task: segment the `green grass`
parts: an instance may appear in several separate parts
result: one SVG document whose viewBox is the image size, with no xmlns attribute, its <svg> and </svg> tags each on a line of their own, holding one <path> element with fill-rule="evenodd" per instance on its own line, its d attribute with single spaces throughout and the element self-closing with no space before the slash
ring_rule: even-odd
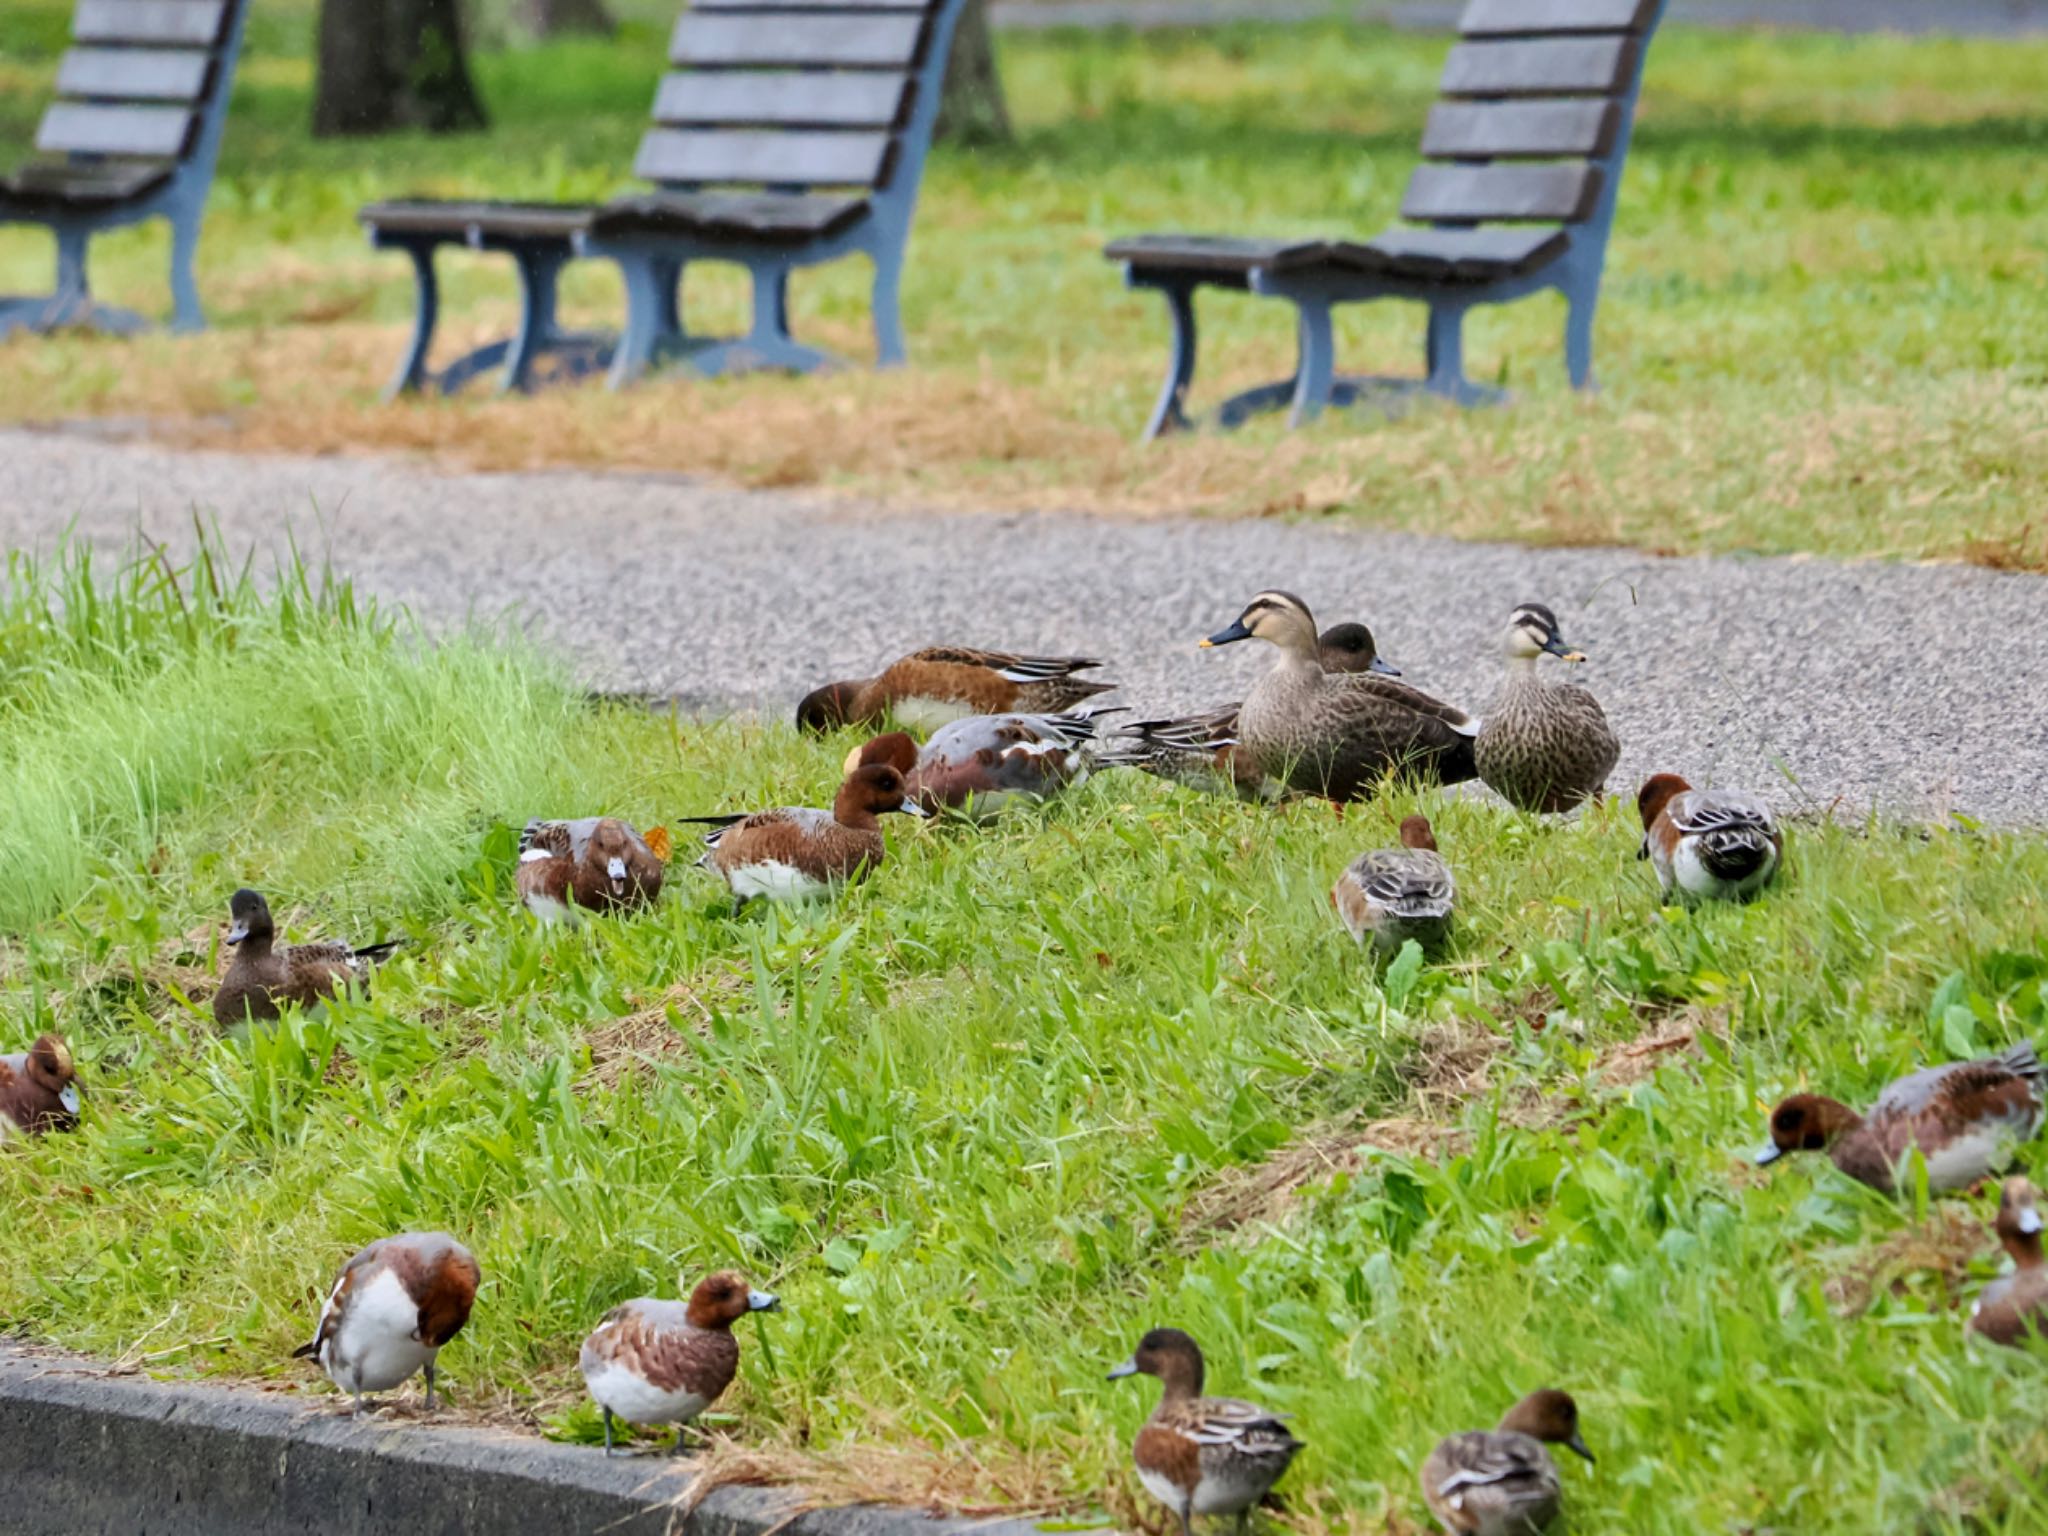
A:
<svg viewBox="0 0 2048 1536">
<path fill-rule="evenodd" d="M 1992 1268 L 1985 1200 L 1891 1206 L 1813 1159 L 1753 1170 L 1766 1103 L 1803 1083 L 1859 1101 L 1915 1063 L 1971 1054 L 2048 1026 L 2048 843 L 2036 835 L 1808 822 L 1794 828 L 1787 879 L 1749 910 L 1660 912 L 1623 806 L 1567 826 L 1532 822 L 1481 799 L 1425 799 L 1462 885 L 1461 938 L 1445 963 L 1373 972 L 1324 902 L 1335 871 L 1417 802 L 1272 810 L 1203 799 L 1122 774 L 984 832 L 892 818 L 888 866 L 838 905 L 730 917 L 722 892 L 684 861 L 654 912 L 544 933 L 508 902 L 513 826 L 529 814 L 614 811 L 638 820 L 826 797 L 847 742 L 587 707 L 547 661 L 485 635 L 434 646 L 299 570 L 271 598 L 215 558 L 194 572 L 14 566 L 0 611 L 0 802 L 21 807 L 0 847 L 0 1049 L 61 1027 L 83 1067 L 84 1127 L 0 1152 L 0 1318 L 10 1330 L 170 1371 L 285 1378 L 335 1265 L 358 1243 L 403 1226 L 446 1226 L 472 1243 L 487 1277 L 475 1318 L 442 1360 L 457 1405 L 587 1439 L 595 1426 L 572 1371 L 576 1342 L 611 1303 L 729 1263 L 783 1293 L 787 1312 L 750 1325 L 728 1428 L 798 1473 L 859 1459 L 864 1490 L 906 1494 L 935 1479 L 954 1501 L 1132 1506 L 1124 1450 L 1152 1389 L 1101 1379 L 1147 1325 L 1184 1325 L 1207 1345 L 1213 1386 L 1293 1412 L 1309 1445 L 1286 1484 L 1301 1530 L 1383 1530 L 1420 1517 L 1413 1470 L 1439 1433 L 1488 1422 L 1538 1383 L 1576 1391 L 1600 1465 L 1565 1469 L 1580 1531 L 2037 1531 L 2048 1380 L 2038 1359 L 1966 1348 L 1957 1305 Z M 291 935 L 410 935 L 371 993 L 236 1039 L 217 1034 L 204 1003 L 227 893 L 246 880 L 266 890 Z M 1245 1169 L 1384 1118 L 1388 1143 L 1450 1137 L 1438 1154 L 1369 1152 L 1271 1206 L 1243 1197 Z M 1629 1057 L 1628 1043 L 1685 1028 L 1697 1047 Z M 923 1446 L 916 1478 L 888 1469 Z"/>
<path fill-rule="evenodd" d="M 1389 425 L 1340 418 L 1290 440 L 1271 424 L 1236 438 L 1133 449 L 1165 352 L 1157 301 L 1125 290 L 1099 251 L 1117 233 L 1171 227 L 1283 232 L 1377 229 L 1393 218 L 1446 44 L 1440 39 L 1333 23 L 1144 34 L 1016 34 L 1001 43 L 1019 142 L 999 152 L 940 151 L 927 178 L 905 299 L 916 367 L 898 376 L 657 383 L 623 399 L 581 389 L 516 403 L 375 406 L 411 307 L 403 262 L 368 251 L 351 215 L 365 200 L 413 191 L 597 199 L 620 189 L 658 72 L 662 23 L 640 8 L 617 39 L 483 53 L 476 69 L 498 119 L 488 136 L 317 143 L 306 137 L 311 72 L 303 7 L 261 18 L 240 83 L 202 259 L 217 332 L 196 341 L 17 341 L 0 370 L 0 420 L 83 413 L 151 414 L 257 448 L 430 448 L 485 463 L 626 463 L 990 504 L 1284 513 L 1501 539 L 1978 560 L 2041 569 L 2048 410 L 2048 114 L 2039 95 L 2048 42 L 1667 31 L 1655 44 L 1610 263 L 1597 345 L 1604 392 L 1588 403 L 1562 387 L 1561 307 L 1550 297 L 1475 318 L 1468 344 L 1474 372 L 1519 392 L 1509 412 L 1426 411 Z M 1206 398 L 1290 367 L 1288 317 L 1278 306 L 1222 295 L 1206 302 Z M 26 139 L 62 44 L 62 5 L 43 3 L 0 53 L 0 143 Z M 865 271 L 847 263 L 798 281 L 798 330 L 864 356 Z M 450 262 L 448 347 L 503 332 L 512 280 L 502 261 Z M 1350 366 L 1411 372 L 1419 363 L 1420 313 L 1382 304 L 1349 313 L 1341 341 Z M 161 308 L 163 234 L 151 230 L 109 240 L 97 271 L 109 297 Z M 692 275 L 691 305 L 709 329 L 737 324 L 743 292 L 733 272 Z M 0 288 L 47 280 L 45 239 L 0 232 Z M 569 286 L 577 315 L 616 317 L 616 279 L 592 265 Z"/>
</svg>

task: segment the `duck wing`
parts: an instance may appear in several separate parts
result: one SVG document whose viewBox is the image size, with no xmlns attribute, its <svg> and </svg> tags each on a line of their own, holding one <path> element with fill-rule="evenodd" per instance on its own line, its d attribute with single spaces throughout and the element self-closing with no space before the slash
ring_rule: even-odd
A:
<svg viewBox="0 0 2048 1536">
<path fill-rule="evenodd" d="M 1215 1448 L 1245 1457 L 1289 1459 L 1304 1444 L 1290 1432 L 1283 1416 L 1241 1400 L 1225 1398 L 1207 1398 L 1196 1400 L 1174 1426 L 1207 1451 Z"/>
<path fill-rule="evenodd" d="M 1445 917 L 1451 912 L 1455 899 L 1455 881 L 1447 862 L 1438 854 L 1422 849 L 1397 848 L 1366 851 L 1353 862 L 1348 871 L 1372 905 L 1398 918 L 1418 920 Z"/>
<path fill-rule="evenodd" d="M 995 672 L 1010 681 L 1022 684 L 1065 679 L 1074 673 L 1100 667 L 1104 661 L 1095 658 L 1034 656 L 962 647 L 936 646 L 910 653 L 902 661 L 979 667 Z"/>
<path fill-rule="evenodd" d="M 1688 790 L 1672 798 L 1666 808 L 1673 825 L 1683 836 L 1701 836 L 1718 832 L 1759 832 L 1769 837 L 1776 837 L 1775 819 L 1770 809 L 1759 797 L 1746 791 L 1727 789 Z"/>
<path fill-rule="evenodd" d="M 1557 1497 L 1560 1485 L 1555 1465 L 1539 1442 L 1523 1433 L 1497 1431 L 1470 1431 L 1446 1437 L 1431 1453 L 1424 1466 L 1425 1492 L 1455 1508 L 1474 1515 L 1485 1507 L 1505 1512 L 1516 1506 L 1541 1503 Z"/>
<path fill-rule="evenodd" d="M 2005 1102 L 2016 1096 L 2032 1102 L 2038 1114 L 2042 1067 L 2032 1041 L 2021 1041 L 1999 1055 L 1922 1069 L 1892 1083 L 1880 1095 L 1867 1118 L 1871 1120 L 1912 1117 L 1932 1109 Z"/>
</svg>

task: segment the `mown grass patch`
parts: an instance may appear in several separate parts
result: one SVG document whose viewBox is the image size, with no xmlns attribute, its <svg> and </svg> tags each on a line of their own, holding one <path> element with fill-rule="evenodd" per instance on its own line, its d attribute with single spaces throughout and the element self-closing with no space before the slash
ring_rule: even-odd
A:
<svg viewBox="0 0 2048 1536">
<path fill-rule="evenodd" d="M 403 338 L 412 292 L 403 261 L 369 251 L 352 215 L 364 201 L 411 192 L 587 199 L 619 191 L 660 67 L 660 25 L 637 14 L 616 39 L 486 53 L 476 63 L 499 120 L 489 136 L 315 143 L 306 136 L 311 73 L 304 16 L 292 11 L 253 36 L 203 251 L 215 332 L 202 338 L 16 340 L 0 373 L 0 420 L 111 413 L 250 448 L 419 450 L 495 467 L 563 463 L 712 471 L 754 485 L 816 484 L 953 502 L 1340 518 L 1482 538 L 1955 559 L 2042 569 L 2048 215 L 2041 41 L 1724 34 L 1669 27 L 1653 52 L 1600 315 L 1601 395 L 1584 401 L 1562 387 L 1561 307 L 1548 298 L 1475 318 L 1469 342 L 1474 375 L 1510 385 L 1521 398 L 1508 412 L 1421 411 L 1393 424 L 1341 419 L 1291 437 L 1269 424 L 1235 437 L 1135 448 L 1165 354 L 1157 299 L 1125 291 L 1099 251 L 1115 235 L 1151 228 L 1370 233 L 1393 219 L 1446 44 L 1439 38 L 1330 23 L 1147 33 L 1009 35 L 1001 46 L 1020 139 L 1002 152 L 938 152 L 927 179 L 904 297 L 916 366 L 891 376 L 655 382 L 619 398 L 588 387 L 517 401 L 375 403 Z M 1203 390 L 1208 399 L 1290 370 L 1292 333 L 1282 307 L 1220 295 L 1206 299 Z M 448 351 L 505 332 L 514 311 L 506 264 L 455 257 L 443 281 Z M 845 263 L 797 281 L 799 332 L 865 358 L 865 269 Z M 60 26 L 26 31 L 0 59 L 0 140 L 26 141 L 63 37 Z M 1355 308 L 1342 323 L 1346 364 L 1367 371 L 1413 371 L 1422 319 L 1411 306 Z M 163 235 L 147 231 L 110 240 L 95 270 L 109 298 L 160 307 Z M 739 324 L 744 290 L 735 271 L 692 274 L 691 313 L 708 330 Z M 0 288 L 46 281 L 48 243 L 34 233 L 0 232 Z M 592 323 L 617 318 L 617 281 L 591 263 L 569 281 L 569 310 Z"/>
<path fill-rule="evenodd" d="M 1859 1101 L 1916 1062 L 1971 1054 L 2048 1026 L 2048 842 L 2033 834 L 1810 821 L 1795 827 L 1786 881 L 1748 910 L 1660 912 L 1623 805 L 1559 826 L 1475 798 L 1423 797 L 1459 874 L 1464 915 L 1452 955 L 1372 970 L 1325 904 L 1336 870 L 1419 802 L 1269 809 L 1205 800 L 1120 774 L 989 830 L 892 824 L 889 865 L 838 905 L 731 917 L 722 890 L 685 865 L 654 912 L 544 932 L 509 904 L 513 827 L 528 815 L 613 810 L 636 820 L 827 797 L 847 742 L 587 705 L 544 658 L 480 637 L 429 645 L 337 584 L 292 571 L 271 595 L 213 559 L 194 572 L 13 567 L 0 617 L 0 784 L 44 796 L 0 841 L 0 1048 L 59 1027 L 82 1063 L 90 1110 L 80 1132 L 0 1151 L 0 1317 L 11 1330 L 171 1371 L 306 1380 L 289 1360 L 338 1261 L 368 1237 L 407 1226 L 446 1226 L 473 1244 L 488 1277 L 473 1323 L 442 1360 L 456 1410 L 586 1439 L 596 1427 L 572 1368 L 577 1340 L 612 1302 L 730 1263 L 783 1293 L 787 1310 L 753 1330 L 726 1414 L 741 1471 L 951 1506 L 1138 1511 L 1123 1449 L 1150 1395 L 1101 1376 L 1148 1324 L 1184 1325 L 1209 1347 L 1214 1385 L 1295 1413 L 1310 1447 L 1288 1479 L 1289 1525 L 1306 1531 L 1401 1529 L 1420 1518 L 1413 1471 L 1438 1433 L 1492 1421 L 1520 1391 L 1551 1381 L 1579 1394 L 1600 1466 L 1566 1473 L 1581 1529 L 2034 1530 L 2048 1383 L 2039 1360 L 1966 1349 L 1956 1304 L 1992 1271 L 1985 1200 L 1891 1206 L 1811 1159 L 1764 1174 L 1748 1165 L 1769 1100 L 1804 1083 Z M 235 1039 L 205 1009 L 226 894 L 245 880 L 265 889 L 291 935 L 410 936 L 370 993 Z"/>
</svg>

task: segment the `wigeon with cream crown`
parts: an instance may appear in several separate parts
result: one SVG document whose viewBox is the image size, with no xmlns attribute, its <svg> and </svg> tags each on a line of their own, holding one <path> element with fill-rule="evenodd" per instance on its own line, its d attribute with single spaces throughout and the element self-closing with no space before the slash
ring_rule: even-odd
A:
<svg viewBox="0 0 2048 1536">
<path fill-rule="evenodd" d="M 571 820 L 533 820 L 522 833 L 515 883 L 523 904 L 543 921 L 574 921 L 578 911 L 617 912 L 651 907 L 661 894 L 669 845 L 666 828 L 656 827 L 646 837 L 621 819 L 602 817 Z"/>
<path fill-rule="evenodd" d="M 904 775 L 908 794 L 929 812 L 960 811 L 981 818 L 1019 801 L 1041 801 L 1085 780 L 1091 770 L 1098 718 L 1109 711 L 1100 706 L 1086 706 L 1060 715 L 971 716 L 939 728 L 921 748 L 903 731 L 876 737 L 849 755 L 847 770 L 874 763 L 891 765 Z"/>
<path fill-rule="evenodd" d="M 1545 1445 L 1564 1445 L 1592 1463 L 1595 1457 L 1580 1434 L 1576 1404 L 1569 1394 L 1553 1388 L 1531 1393 L 1514 1406 L 1495 1430 L 1459 1432 L 1440 1441 L 1425 1461 L 1419 1476 L 1425 1501 L 1445 1530 L 1459 1536 L 1532 1536 L 1555 1523 L 1562 1503 L 1562 1481 Z"/>
<path fill-rule="evenodd" d="M 2048 1329 L 2048 1263 L 2044 1263 L 2042 1236 L 2044 1226 L 2035 1188 L 2024 1176 L 2012 1176 L 2003 1181 L 2000 1205 L 1993 1229 L 2015 1269 L 1988 1284 L 1974 1303 L 1966 1326 L 1973 1332 L 1999 1344 L 2014 1345 Z"/>
<path fill-rule="evenodd" d="M 928 813 L 909 794 L 902 772 L 886 763 L 860 765 L 843 780 L 832 809 L 784 808 L 720 817 L 683 818 L 690 822 L 713 825 L 698 863 L 722 877 L 734 897 L 736 913 L 755 897 L 773 900 L 805 899 L 831 894 L 846 884 L 863 878 L 884 862 L 885 845 L 877 817 L 898 811 L 921 817 Z"/>
<path fill-rule="evenodd" d="M 343 1268 L 321 1312 L 314 1339 L 294 1352 L 294 1358 L 311 1357 L 338 1387 L 353 1396 L 352 1412 L 361 1413 L 365 1394 L 393 1390 L 417 1372 L 425 1377 L 425 1409 L 433 1409 L 438 1352 L 462 1329 L 470 1315 L 482 1276 L 474 1256 L 460 1243 L 445 1233 L 416 1231 L 376 1240 L 355 1254 Z"/>
<path fill-rule="evenodd" d="M 1411 938 L 1426 950 L 1439 949 L 1447 938 L 1455 897 L 1455 882 L 1449 866 L 1439 853 L 1431 824 L 1424 815 L 1410 815 L 1400 823 L 1400 848 L 1366 850 L 1340 875 L 1331 893 L 1331 902 L 1353 937 L 1362 943 L 1369 939 L 1382 954 L 1396 952 Z"/>
<path fill-rule="evenodd" d="M 1239 1399 L 1203 1397 L 1205 1366 L 1200 1348 L 1189 1335 L 1179 1329 L 1157 1328 L 1145 1333 L 1130 1360 L 1110 1371 L 1110 1380 L 1141 1373 L 1157 1377 L 1164 1388 L 1159 1403 L 1134 1440 L 1132 1455 L 1141 1484 L 1176 1516 L 1183 1536 L 1190 1536 L 1193 1515 L 1235 1515 L 1240 1533 L 1246 1528 L 1250 1510 L 1262 1501 L 1302 1446 L 1280 1416 Z"/>
<path fill-rule="evenodd" d="M 0 1055 L 0 1138 L 10 1133 L 33 1135 L 75 1128 L 81 1107 L 73 1058 L 64 1040 L 53 1032 L 39 1036 L 27 1052 Z"/>
<path fill-rule="evenodd" d="M 677 1424 L 676 1451 L 683 1450 L 685 1427 L 721 1396 L 737 1373 L 740 1347 L 730 1328 L 751 1312 L 780 1310 L 777 1296 L 752 1289 L 741 1275 L 720 1271 L 698 1282 L 687 1303 L 643 1297 L 625 1302 L 609 1311 L 582 1345 L 578 1361 L 589 1391 L 603 1411 L 606 1456 L 614 1452 L 614 1417 L 636 1424 Z"/>
<path fill-rule="evenodd" d="M 1729 789 L 1695 789 L 1679 775 L 1662 773 L 1649 777 L 1638 793 L 1638 807 L 1645 831 L 1638 857 L 1650 861 L 1666 898 L 1693 904 L 1704 901 L 1748 901 L 1770 883 L 1779 868 L 1784 841 L 1769 807 L 1753 793 Z"/>
<path fill-rule="evenodd" d="M 1619 758 L 1620 744 L 1599 702 L 1589 690 L 1575 684 L 1548 681 L 1538 672 L 1538 661 L 1545 653 L 1574 664 L 1586 660 L 1583 650 L 1562 638 L 1553 610 L 1540 603 L 1524 603 L 1512 613 L 1503 638 L 1509 678 L 1489 709 L 1476 743 L 1477 776 L 1518 810 L 1552 813 L 1569 811 L 1590 797 L 1598 798 Z"/>
<path fill-rule="evenodd" d="M 216 1022 L 225 1028 L 254 1019 L 278 1019 L 283 1004 L 311 1007 L 338 993 L 345 985 L 367 986 L 372 966 L 385 958 L 405 941 L 396 939 L 359 947 L 336 941 L 276 946 L 274 922 L 264 897 L 252 889 L 236 890 L 230 901 L 231 925 L 225 940 L 236 952 L 212 1001 Z"/>
<path fill-rule="evenodd" d="M 1770 1115 L 1770 1141 L 1755 1158 L 1766 1165 L 1793 1151 L 1826 1151 L 1840 1171 L 1884 1193 L 1895 1193 L 1898 1168 L 1915 1149 L 1925 1163 L 1929 1188 L 1938 1192 L 1967 1188 L 2002 1168 L 2015 1147 L 2032 1139 L 2043 1121 L 2042 1068 L 2032 1043 L 2023 1041 L 1998 1056 L 1926 1068 L 1890 1084 L 1866 1115 L 1832 1098 L 1802 1093 L 1783 1100 Z"/>
<path fill-rule="evenodd" d="M 1040 657 L 956 647 L 930 647 L 901 658 L 873 677 L 830 684 L 809 694 L 799 705 L 796 722 L 801 729 L 821 732 L 844 726 L 876 725 L 892 718 L 903 727 L 929 733 L 952 721 L 975 715 L 1060 713 L 1116 686 L 1074 676 L 1102 665 L 1100 660 L 1083 657 Z"/>
</svg>

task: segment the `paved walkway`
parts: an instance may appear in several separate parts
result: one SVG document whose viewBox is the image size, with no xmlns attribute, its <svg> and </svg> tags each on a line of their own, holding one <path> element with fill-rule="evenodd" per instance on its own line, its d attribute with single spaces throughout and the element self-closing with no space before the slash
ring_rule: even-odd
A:
<svg viewBox="0 0 2048 1536">
<path fill-rule="evenodd" d="M 2048 33 L 2048 0 L 1671 0 L 1670 20 L 1682 23 L 1729 28 L 1764 26 L 1841 33 L 1888 33 L 2005 36 Z M 1245 21 L 1296 21 L 1345 14 L 1419 30 L 1449 31 L 1464 7 L 1455 0 L 1181 0 L 996 0 L 991 17 L 998 27 L 1022 29 L 1129 26 L 1143 30 Z"/>
<path fill-rule="evenodd" d="M 1925 812 L 1954 808 L 1994 820 L 2047 821 L 2048 579 L 1956 567 L 1842 565 L 1815 559 L 1661 559 L 1619 550 L 1533 550 L 1285 523 L 917 512 L 710 487 L 681 478 L 593 474 L 443 475 L 390 460 L 247 458 L 33 433 L 0 432 L 0 545 L 50 549 L 69 525 L 99 544 L 120 545 L 139 527 L 175 548 L 189 547 L 194 507 L 216 520 L 233 549 L 281 550 L 288 531 L 371 593 L 445 625 L 515 607 L 536 635 L 571 654 L 592 686 L 673 694 L 692 707 L 787 711 L 803 690 L 936 641 L 1106 657 L 1128 703 L 1149 712 L 1236 699 L 1269 659 L 1256 644 L 1198 653 L 1195 639 L 1227 623 L 1261 586 L 1297 590 L 1324 620 L 1365 619 L 1409 679 L 1469 708 L 1484 708 L 1500 677 L 1495 635 L 1516 601 L 1546 599 L 1595 659 L 1578 675 L 1602 697 L 1625 743 L 1621 782 L 1660 769 L 1757 786 L 1787 807 L 1845 802 Z"/>
</svg>

